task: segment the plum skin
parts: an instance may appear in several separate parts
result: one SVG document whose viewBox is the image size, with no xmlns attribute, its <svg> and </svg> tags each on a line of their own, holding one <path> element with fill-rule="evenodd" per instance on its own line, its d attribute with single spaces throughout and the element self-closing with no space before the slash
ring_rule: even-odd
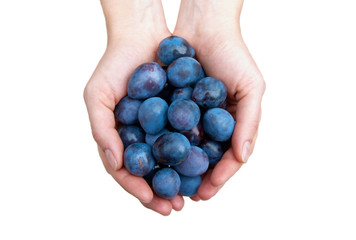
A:
<svg viewBox="0 0 356 240">
<path fill-rule="evenodd" d="M 158 94 L 164 87 L 167 81 L 167 77 L 166 73 L 159 64 L 155 62 L 150 62 L 152 63 L 147 63 L 143 64 L 136 68 L 136 69 L 131 76 L 128 83 L 127 90 L 128 96 L 133 99 L 146 99 L 154 96 Z"/>
<path fill-rule="evenodd" d="M 223 142 L 229 140 L 231 137 L 235 126 L 235 122 L 231 114 L 224 109 L 220 108 L 214 108 L 210 109 L 204 114 L 203 119 L 203 125 L 204 131 L 211 139 L 219 142 Z"/>
<path fill-rule="evenodd" d="M 171 64 L 169 66 L 167 70 L 167 74 L 168 82 L 173 86 L 178 88 L 187 87 L 191 85 L 194 85 L 200 78 L 201 70 L 202 68 L 199 62 L 193 58 L 189 57 L 181 57 L 176 60 Z"/>
<path fill-rule="evenodd" d="M 117 120 L 121 123 L 127 125 L 129 125 L 138 123 L 138 110 L 142 102 L 142 101 L 134 99 L 129 98 L 131 97 L 125 96 L 127 97 L 122 98 L 116 106 L 114 110 L 114 113 Z"/>
<path fill-rule="evenodd" d="M 194 57 L 195 53 L 195 52 L 191 45 L 184 39 L 178 36 L 169 36 L 161 41 L 159 45 L 157 53 L 158 57 L 164 64 L 169 65 L 175 60 L 181 57 Z"/>
<path fill-rule="evenodd" d="M 209 160 L 209 167 L 213 168 L 221 159 L 223 155 L 226 150 L 224 146 L 224 144 L 212 140 L 204 139 L 201 144 L 201 147 L 208 156 Z"/>
<path fill-rule="evenodd" d="M 189 140 L 183 135 L 179 133 L 175 132 L 169 132 L 171 133 L 166 133 L 160 136 L 155 142 L 152 147 L 152 151 L 153 155 L 157 161 L 165 165 L 169 165 L 174 166 L 179 164 L 185 160 L 191 150 L 191 146 Z"/>
<path fill-rule="evenodd" d="M 130 145 L 134 143 L 139 143 L 139 142 L 143 143 L 145 140 L 145 135 L 143 130 L 139 127 L 135 125 L 122 125 L 118 128 L 118 132 L 124 146 L 124 148 L 126 148 Z"/>
<path fill-rule="evenodd" d="M 146 134 L 145 138 L 145 142 L 152 147 L 155 141 L 162 135 L 169 132 L 167 129 L 164 129 L 162 130 L 158 133 L 154 135 L 148 134 Z"/>
<path fill-rule="evenodd" d="M 192 98 L 194 102 L 195 102 L 200 106 L 207 109 L 222 106 L 227 97 L 227 90 L 224 84 L 218 79 L 210 77 L 206 77 L 198 81 L 198 82 L 194 88 L 192 95 Z"/>
<path fill-rule="evenodd" d="M 168 120 L 172 126 L 174 128 L 179 131 L 186 131 L 190 130 L 196 126 L 199 122 L 200 118 L 200 110 L 197 104 L 196 104 L 191 100 L 183 99 L 182 99 L 174 101 L 169 107 L 168 110 Z"/>
<path fill-rule="evenodd" d="M 174 166 L 174 169 L 180 174 L 186 176 L 192 177 L 201 175 L 206 172 L 209 166 L 209 160 L 207 155 L 201 148 L 194 146 L 192 146 L 190 151 L 187 157 L 183 162 L 178 165 Z"/>
<path fill-rule="evenodd" d="M 166 199 L 173 199 L 179 192 L 180 187 L 181 183 L 180 178 L 177 172 L 174 170 L 170 168 L 164 168 L 162 169 L 157 171 L 154 176 L 152 180 L 152 184 L 154 192 L 159 196 Z"/>
<path fill-rule="evenodd" d="M 144 129 L 146 133 L 153 135 L 154 135 L 160 132 L 165 126 L 167 122 L 167 118 L 168 104 L 162 99 L 158 97 L 151 97 L 143 102 L 140 106 L 138 113 L 138 119 L 142 128 Z"/>
<path fill-rule="evenodd" d="M 124 152 L 124 165 L 127 170 L 133 175 L 142 177 L 146 175 L 152 171 L 154 167 L 155 163 L 155 161 L 152 155 L 151 150 L 151 149 L 147 144 L 143 143 L 134 143 L 127 147 Z"/>
<path fill-rule="evenodd" d="M 198 189 L 201 184 L 202 181 L 200 176 L 190 177 L 182 175 L 179 175 L 181 182 L 179 193 L 180 195 L 185 196 L 191 197 L 197 194 Z"/>
</svg>

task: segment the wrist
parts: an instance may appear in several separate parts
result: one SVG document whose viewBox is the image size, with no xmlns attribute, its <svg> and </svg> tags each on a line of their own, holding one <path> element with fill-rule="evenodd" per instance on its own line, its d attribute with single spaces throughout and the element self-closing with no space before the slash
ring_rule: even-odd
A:
<svg viewBox="0 0 356 240">
<path fill-rule="evenodd" d="M 184 33 L 194 37 L 195 39 L 209 35 L 217 34 L 217 32 L 223 33 L 225 32 L 230 34 L 240 34 L 240 17 L 243 1 L 244 0 L 182 0 L 175 30 L 176 33 Z"/>
<path fill-rule="evenodd" d="M 108 39 L 108 43 L 121 41 L 124 40 L 131 40 L 136 37 L 153 37 L 158 36 L 168 31 L 166 24 L 162 5 L 160 0 L 129 0 L 131 1 L 123 0 L 101 0 L 103 11 L 105 16 Z"/>
</svg>

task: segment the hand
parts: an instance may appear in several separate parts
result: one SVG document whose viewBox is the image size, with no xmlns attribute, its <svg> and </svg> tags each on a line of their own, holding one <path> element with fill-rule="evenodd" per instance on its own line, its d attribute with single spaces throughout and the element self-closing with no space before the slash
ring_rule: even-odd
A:
<svg viewBox="0 0 356 240">
<path fill-rule="evenodd" d="M 117 103 L 126 95 L 127 83 L 132 72 L 142 63 L 156 61 L 156 51 L 160 41 L 167 36 L 171 35 L 166 26 L 160 1 L 142 1 L 141 6 L 136 3 L 140 1 L 103 0 L 102 3 L 107 24 L 108 36 L 108 46 L 103 56 L 84 90 L 84 97 L 88 112 L 92 130 L 93 136 L 98 145 L 98 150 L 106 170 L 125 190 L 140 200 L 144 206 L 164 215 L 168 215 L 172 209 L 179 210 L 183 207 L 184 201 L 182 197 L 178 196 L 171 200 L 167 200 L 154 195 L 149 186 L 143 178 L 132 175 L 123 167 L 123 152 L 124 150 L 122 142 L 115 127 L 115 119 L 113 111 Z"/>
<path fill-rule="evenodd" d="M 253 151 L 256 141 L 261 114 L 261 102 L 265 89 L 265 83 L 259 70 L 248 50 L 242 38 L 239 25 L 239 18 L 242 5 L 242 0 L 237 0 L 233 1 L 219 0 L 206 1 L 200 0 L 182 0 L 177 24 L 173 35 L 181 36 L 186 39 L 193 47 L 196 51 L 196 57 L 203 67 L 208 76 L 215 77 L 223 81 L 227 87 L 228 93 L 228 101 L 227 110 L 232 114 L 236 121 L 236 125 L 232 139 L 232 147 L 226 152 L 221 160 L 212 171 L 210 169 L 205 176 L 196 196 L 192 197 L 193 201 L 201 199 L 206 200 L 214 196 L 229 178 L 232 177 L 247 160 Z"/>
</svg>

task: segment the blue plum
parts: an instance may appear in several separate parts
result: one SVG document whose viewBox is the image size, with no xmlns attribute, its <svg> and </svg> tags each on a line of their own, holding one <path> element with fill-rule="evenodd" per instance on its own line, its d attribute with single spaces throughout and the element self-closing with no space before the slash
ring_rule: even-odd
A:
<svg viewBox="0 0 356 240">
<path fill-rule="evenodd" d="M 206 75 L 204 70 L 202 67 L 202 69 L 199 76 L 198 81 L 194 82 L 191 86 L 193 89 L 199 81 L 200 80 L 206 77 Z"/>
<path fill-rule="evenodd" d="M 152 147 L 154 143 L 157 139 L 159 137 L 164 134 L 170 132 L 166 129 L 162 129 L 160 132 L 154 135 L 146 134 L 145 138 L 145 142 Z"/>
<path fill-rule="evenodd" d="M 197 103 L 200 106 L 206 108 L 212 108 L 219 107 L 225 100 L 227 96 L 227 90 L 224 84 L 219 80 L 215 78 L 210 77 L 206 77 L 198 81 L 193 91 L 192 97 L 193 101 Z"/>
<path fill-rule="evenodd" d="M 152 188 L 152 181 L 154 176 L 157 171 L 163 168 L 163 166 L 156 162 L 153 168 L 149 173 L 144 176 L 143 177 L 150 187 Z"/>
<path fill-rule="evenodd" d="M 162 90 L 166 83 L 167 79 L 166 73 L 159 64 L 155 62 L 146 63 L 139 66 L 133 73 L 130 78 L 128 83 L 127 90 L 128 96 L 134 99 L 146 99 L 154 96 L 158 94 Z"/>
<path fill-rule="evenodd" d="M 174 90 L 171 97 L 171 102 L 175 101 L 176 100 L 182 99 L 186 99 L 190 100 L 192 98 L 192 94 L 193 90 L 191 87 L 187 87 L 183 88 L 179 88 Z"/>
<path fill-rule="evenodd" d="M 162 99 L 158 97 L 153 97 L 144 101 L 141 105 L 138 111 L 138 118 L 141 126 L 145 131 L 147 133 L 153 135 L 158 134 L 165 126 L 167 122 L 167 116 L 168 104 Z"/>
<path fill-rule="evenodd" d="M 168 68 L 168 66 L 164 65 L 165 66 L 161 66 L 164 71 L 166 72 Z"/>
<path fill-rule="evenodd" d="M 193 101 L 184 99 L 180 99 L 173 102 L 171 104 L 168 109 L 168 120 L 174 129 L 181 131 L 186 131 L 191 129 L 195 127 L 198 123 L 200 119 L 200 110 L 197 104 L 196 105 Z"/>
<path fill-rule="evenodd" d="M 199 76 L 199 80 L 205 78 L 206 76 L 204 69 L 202 68 Z"/>
<path fill-rule="evenodd" d="M 187 157 L 183 162 L 178 165 L 174 166 L 174 168 L 179 174 L 192 177 L 194 176 L 198 176 L 206 172 L 209 166 L 209 160 L 207 155 L 201 148 L 194 146 L 192 146 L 190 151 Z"/>
<path fill-rule="evenodd" d="M 199 145 L 204 138 L 204 130 L 203 130 L 201 122 L 199 122 L 195 127 L 190 130 L 186 131 L 182 131 L 181 133 L 186 136 L 189 141 L 190 141 L 191 145 L 195 146 Z"/>
<path fill-rule="evenodd" d="M 125 148 L 134 143 L 143 143 L 145 140 L 145 136 L 144 132 L 140 127 L 133 125 L 122 125 L 118 128 L 118 132 L 121 139 Z"/>
<path fill-rule="evenodd" d="M 226 100 L 222 102 L 221 102 L 218 107 L 221 108 L 226 109 L 227 105 L 227 100 Z"/>
<path fill-rule="evenodd" d="M 171 97 L 174 90 L 174 87 L 172 86 L 167 82 L 164 87 L 162 91 L 157 95 L 156 96 L 161 98 L 165 100 L 168 104 L 171 100 Z"/>
<path fill-rule="evenodd" d="M 151 172 L 154 167 L 155 163 L 155 161 L 152 155 L 150 146 L 144 143 L 134 143 L 127 147 L 125 151 L 124 152 L 124 165 L 127 170 L 132 174 L 136 176 L 140 176 L 141 177 L 146 175 Z"/>
<path fill-rule="evenodd" d="M 181 183 L 179 193 L 180 195 L 185 196 L 191 197 L 197 194 L 198 189 L 201 184 L 202 181 L 200 176 L 190 177 L 182 175 L 178 175 L 180 176 Z"/>
<path fill-rule="evenodd" d="M 173 166 L 179 164 L 185 160 L 191 150 L 191 146 L 188 140 L 185 136 L 181 134 L 176 132 L 166 133 L 161 136 L 157 139 L 153 145 L 152 149 L 153 155 L 157 161 L 165 165 L 171 165 Z"/>
<path fill-rule="evenodd" d="M 234 129 L 235 123 L 234 119 L 233 118 L 230 113 L 225 110 L 221 108 L 213 108 L 206 111 L 206 112 L 203 117 L 203 128 L 205 132 L 211 139 L 219 142 L 223 142 L 229 140 L 232 135 Z"/>
<path fill-rule="evenodd" d="M 154 192 L 159 196 L 166 199 L 171 199 L 175 197 L 178 193 L 180 188 L 181 182 L 180 178 L 177 172 L 174 170 L 170 168 L 164 168 L 156 172 L 152 180 L 152 184 Z"/>
<path fill-rule="evenodd" d="M 129 98 L 131 97 L 125 96 L 127 97 L 122 98 L 116 106 L 114 112 L 116 119 L 123 124 L 129 125 L 138 123 L 138 110 L 142 102 L 142 101 L 134 99 Z"/>
<path fill-rule="evenodd" d="M 157 54 L 159 59 L 165 64 L 169 65 L 175 60 L 181 57 L 194 57 L 195 53 L 194 49 L 191 46 L 186 40 L 180 37 L 176 36 L 171 36 L 162 40 L 159 45 Z"/>
<path fill-rule="evenodd" d="M 212 140 L 204 139 L 202 143 L 201 142 L 201 147 L 208 156 L 209 160 L 209 167 L 215 167 L 215 166 L 221 159 L 225 151 L 225 149 L 222 143 L 218 142 Z"/>
<path fill-rule="evenodd" d="M 167 70 L 167 72 L 168 82 L 173 86 L 183 88 L 181 87 L 186 87 L 193 84 L 197 81 L 199 80 L 201 70 L 201 66 L 199 62 L 193 58 L 189 57 L 181 57 L 176 60 L 171 64 L 169 66 Z"/>
</svg>

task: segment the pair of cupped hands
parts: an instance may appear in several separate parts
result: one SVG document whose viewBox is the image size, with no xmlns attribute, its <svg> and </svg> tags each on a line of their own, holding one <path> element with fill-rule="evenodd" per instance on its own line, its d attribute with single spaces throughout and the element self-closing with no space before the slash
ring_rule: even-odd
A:
<svg viewBox="0 0 356 240">
<path fill-rule="evenodd" d="M 179 195 L 170 200 L 164 199 L 154 194 L 144 179 L 130 174 L 123 166 L 123 157 L 124 147 L 115 126 L 114 107 L 126 95 L 127 84 L 130 76 L 137 66 L 147 62 L 158 61 L 157 51 L 160 41 L 173 34 L 167 28 L 164 18 L 163 10 L 159 8 L 161 12 L 151 12 L 149 7 L 143 9 L 144 13 L 140 17 L 137 11 L 131 14 L 129 10 L 123 14 L 119 12 L 113 15 L 112 10 L 106 10 L 105 2 L 102 2 L 108 33 L 108 44 L 105 52 L 84 90 L 84 97 L 88 112 L 93 136 L 98 146 L 98 151 L 107 172 L 128 192 L 134 196 L 146 207 L 163 215 L 169 215 L 173 209 L 179 211 L 184 207 L 184 198 Z M 196 58 L 202 65 L 207 75 L 222 80 L 227 87 L 228 95 L 228 102 L 227 109 L 235 119 L 236 123 L 232 139 L 232 146 L 224 155 L 216 167 L 205 174 L 196 195 L 190 198 L 195 201 L 207 200 L 213 197 L 226 182 L 229 178 L 233 176 L 248 159 L 254 149 L 261 115 L 261 102 L 265 87 L 263 78 L 241 37 L 239 22 L 237 18 L 214 19 L 211 15 L 208 19 L 192 20 L 194 14 L 180 13 L 173 35 L 182 37 L 188 41 L 196 51 Z M 122 19 L 115 19 L 121 15 Z"/>
</svg>

